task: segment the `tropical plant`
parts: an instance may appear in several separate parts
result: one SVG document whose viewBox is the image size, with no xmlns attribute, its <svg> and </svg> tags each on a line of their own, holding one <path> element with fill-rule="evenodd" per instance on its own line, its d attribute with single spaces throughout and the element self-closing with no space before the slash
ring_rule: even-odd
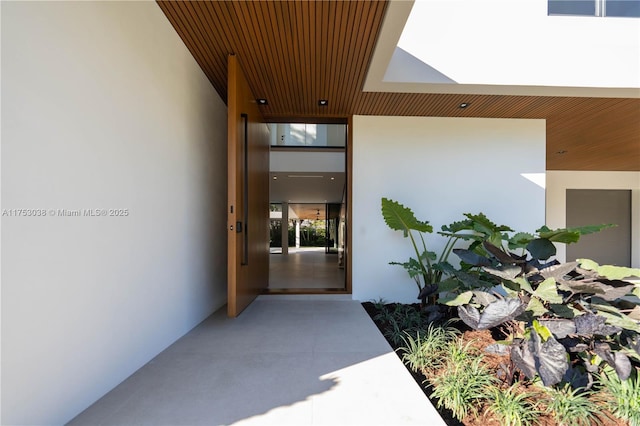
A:
<svg viewBox="0 0 640 426">
<path fill-rule="evenodd" d="M 428 221 L 419 221 L 410 209 L 395 201 L 382 198 L 382 213 L 385 221 L 391 229 L 402 231 L 411 241 L 415 255 L 406 262 L 390 262 L 402 266 L 416 282 L 423 307 L 429 295 L 442 306 L 456 309 L 460 318 L 470 327 L 477 330 L 488 329 L 516 321 L 521 323 L 523 332 L 510 336 L 511 362 L 530 379 L 539 376 L 546 387 L 563 381 L 571 383 L 574 388 L 592 386 L 593 374 L 606 365 L 611 366 L 622 380 L 628 377 L 634 365 L 640 367 L 640 285 L 624 279 L 634 276 L 640 277 L 640 270 L 607 265 L 601 266 L 587 258 L 563 264 L 551 259 L 556 253 L 555 243 L 575 243 L 583 235 L 597 232 L 612 225 L 595 225 L 572 228 L 553 229 L 543 226 L 534 233 L 515 233 L 509 226 L 495 224 L 482 214 L 465 214 L 464 220 L 444 226 L 439 234 L 447 239 L 440 256 L 427 249 L 424 234 L 434 232 Z M 460 258 L 460 267 L 456 269 L 448 261 L 451 252 Z M 455 248 L 456 243 L 461 240 L 468 242 L 468 248 Z"/>
<path fill-rule="evenodd" d="M 602 391 L 609 396 L 607 403 L 607 408 L 618 418 L 628 421 L 631 426 L 640 426 L 640 369 L 635 368 L 630 377 L 622 381 L 612 368 L 607 366 L 603 370 L 599 376 L 599 382 L 602 386 Z"/>
<path fill-rule="evenodd" d="M 441 303 L 454 306 L 467 303 L 473 295 L 474 291 L 490 289 L 496 286 L 496 279 L 512 280 L 558 264 L 558 260 L 548 260 L 557 253 L 554 243 L 576 243 L 580 236 L 596 232 L 613 225 L 596 225 L 552 230 L 545 226 L 537 230 L 535 234 L 520 232 L 512 236 L 506 232 L 513 232 L 508 226 L 494 224 L 481 213 L 477 215 L 465 214 L 476 231 L 475 235 L 468 235 L 464 238 L 475 240 L 467 249 L 457 248 L 452 250 L 460 259 L 462 265 L 459 271 L 448 266 L 447 273 L 453 278 L 442 284 L 440 290 L 444 293 L 440 297 Z M 476 294 L 478 298 L 483 298 L 484 294 Z M 510 250 L 520 250 L 519 255 Z"/>
<path fill-rule="evenodd" d="M 404 262 L 390 262 L 391 265 L 401 265 L 415 282 L 418 289 L 418 297 L 424 306 L 428 297 L 440 291 L 440 283 L 455 270 L 448 262 L 449 257 L 459 240 L 470 241 L 470 249 L 480 248 L 483 241 L 500 241 L 504 231 L 513 231 L 509 227 L 502 225 L 496 225 L 481 213 L 476 215 L 465 214 L 466 219 L 442 226 L 438 234 L 446 238 L 444 247 L 439 256 L 436 252 L 428 250 L 424 235 L 433 233 L 433 228 L 428 221 L 418 220 L 411 209 L 391 199 L 382 198 L 381 203 L 383 220 L 393 230 L 402 231 L 404 237 L 410 239 L 415 256 Z"/>
<path fill-rule="evenodd" d="M 482 258 L 479 264 L 483 273 L 494 277 L 495 287 L 489 291 L 485 289 L 466 290 L 447 303 L 457 305 L 459 317 L 473 329 L 488 329 L 513 320 L 523 321 L 526 325 L 524 336 L 514 336 L 511 346 L 511 360 L 529 378 L 539 375 L 544 385 L 551 386 L 564 380 L 571 382 L 575 387 L 588 386 L 592 383 L 592 375 L 604 364 L 611 365 L 623 380 L 629 376 L 633 362 L 640 362 L 640 298 L 640 286 L 622 279 L 629 276 L 640 276 L 640 269 L 611 266 L 601 266 L 589 260 L 561 264 L 555 263 L 540 265 L 537 257 L 530 259 L 507 252 L 485 241 L 484 247 L 493 254 L 492 258 Z M 580 363 L 570 366 L 569 353 Z M 467 253 L 459 251 L 464 258 Z M 484 266 L 488 261 L 492 266 Z"/>
<path fill-rule="evenodd" d="M 441 272 L 434 269 L 433 265 L 436 261 L 436 256 L 435 252 L 427 250 L 424 234 L 433 232 L 433 228 L 428 221 L 419 221 L 415 216 L 412 210 L 395 201 L 386 198 L 382 198 L 382 215 L 387 225 L 394 230 L 402 231 L 405 238 L 409 237 L 416 257 L 411 257 L 408 262 L 401 263 L 397 262 L 391 262 L 390 264 L 403 266 L 416 284 L 418 289 L 418 296 L 424 305 L 426 302 L 426 298 L 437 290 L 437 284 L 441 278 Z M 420 247 L 417 241 L 417 237 L 419 237 Z"/>
<path fill-rule="evenodd" d="M 603 410 L 600 405 L 594 403 L 589 398 L 591 393 L 583 389 L 573 389 L 567 384 L 557 389 L 552 387 L 545 390 L 547 397 L 544 401 L 546 408 L 545 412 L 553 417 L 559 426 L 588 426 L 602 423 L 600 419 Z"/>
<path fill-rule="evenodd" d="M 522 389 L 520 383 L 516 383 L 505 389 L 496 386 L 491 386 L 488 390 L 488 409 L 495 414 L 499 420 L 501 425 L 508 426 L 526 426 L 538 423 L 538 418 L 542 413 L 535 402 L 536 394 Z"/>
</svg>

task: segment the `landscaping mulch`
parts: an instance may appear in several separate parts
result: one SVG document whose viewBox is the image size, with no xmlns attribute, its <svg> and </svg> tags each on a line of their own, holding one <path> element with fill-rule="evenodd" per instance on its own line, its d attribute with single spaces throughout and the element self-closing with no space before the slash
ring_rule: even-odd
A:
<svg viewBox="0 0 640 426">
<path fill-rule="evenodd" d="M 487 347 L 506 337 L 506 331 L 498 330 L 485 330 L 479 331 L 471 330 L 462 323 L 456 325 L 460 330 L 463 344 L 468 345 L 472 352 L 484 355 L 483 362 L 488 369 L 496 374 L 497 378 L 505 378 L 505 365 L 510 365 L 509 354 L 498 354 L 486 352 Z M 431 397 L 431 389 L 424 374 L 412 371 L 408 366 L 407 369 L 437 410 L 447 425 L 452 426 L 502 426 L 501 422 L 497 419 L 487 410 L 482 407 L 478 407 L 478 415 L 465 418 L 463 422 L 456 419 L 449 410 L 437 407 L 437 400 Z M 397 351 L 398 347 L 392 340 L 386 337 L 389 325 L 376 320 L 376 316 L 380 313 L 380 305 L 368 301 L 361 304 L 393 349 L 396 350 L 396 354 L 400 357 Z M 628 422 L 615 418 L 610 415 L 605 415 L 600 419 L 603 426 L 628 426 Z M 540 416 L 538 420 L 538 426 L 558 426 L 557 422 L 550 416 Z M 523 383 L 522 387 L 530 392 L 540 391 Z M 392 309 L 397 304 L 385 304 L 386 309 Z M 419 304 L 414 304 L 415 309 L 420 309 Z"/>
</svg>

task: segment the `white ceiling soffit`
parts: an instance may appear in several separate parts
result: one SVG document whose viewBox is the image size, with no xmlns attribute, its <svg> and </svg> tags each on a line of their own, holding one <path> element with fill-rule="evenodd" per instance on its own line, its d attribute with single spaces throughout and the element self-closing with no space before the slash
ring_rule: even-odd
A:
<svg viewBox="0 0 640 426">
<path fill-rule="evenodd" d="M 610 18 L 559 16 L 547 16 L 547 0 L 493 0 L 489 1 L 465 0 L 392 0 L 389 4 L 369 69 L 363 90 L 368 92 L 435 93 L 541 96 L 615 97 L 640 98 L 640 18 Z"/>
<path fill-rule="evenodd" d="M 287 202 L 296 203 L 340 203 L 343 198 L 345 187 L 345 173 L 336 172 L 314 171 L 307 171 L 303 173 L 294 171 L 270 172 L 270 202 L 275 203 Z"/>
</svg>

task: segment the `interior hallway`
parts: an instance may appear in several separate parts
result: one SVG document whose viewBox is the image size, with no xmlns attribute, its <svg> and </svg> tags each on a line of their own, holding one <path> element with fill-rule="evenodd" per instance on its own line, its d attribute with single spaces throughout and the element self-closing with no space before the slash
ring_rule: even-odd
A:
<svg viewBox="0 0 640 426">
<path fill-rule="evenodd" d="M 373 323 L 359 302 L 346 295 L 318 296 L 261 296 L 236 319 L 227 319 L 224 307 L 214 314 L 70 422 L 70 425 L 352 425 L 446 425 Z"/>
<path fill-rule="evenodd" d="M 269 290 L 314 289 L 344 290 L 346 286 L 345 281 L 345 269 L 338 266 L 338 254 L 325 254 L 324 247 L 308 247 L 296 248 L 289 248 L 289 255 L 275 254 L 270 255 L 270 267 Z"/>
</svg>

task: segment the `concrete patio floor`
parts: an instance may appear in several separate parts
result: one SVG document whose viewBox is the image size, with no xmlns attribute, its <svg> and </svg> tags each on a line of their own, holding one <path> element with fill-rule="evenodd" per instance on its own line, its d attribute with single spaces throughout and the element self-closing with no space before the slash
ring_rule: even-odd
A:
<svg viewBox="0 0 640 426">
<path fill-rule="evenodd" d="M 224 308 L 218 311 L 70 422 L 71 425 L 445 425 L 442 419 L 382 336 L 358 301 L 351 300 L 349 296 L 274 296 L 261 296 L 237 319 L 228 319 Z"/>
</svg>

